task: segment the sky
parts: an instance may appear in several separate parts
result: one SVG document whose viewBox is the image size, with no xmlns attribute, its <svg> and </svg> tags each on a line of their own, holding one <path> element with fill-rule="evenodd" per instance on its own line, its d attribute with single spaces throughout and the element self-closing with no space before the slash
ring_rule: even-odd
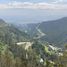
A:
<svg viewBox="0 0 67 67">
<path fill-rule="evenodd" d="M 53 20 L 63 17 L 67 17 L 67 0 L 0 0 L 0 18 L 4 19 L 6 22 L 15 23 L 23 24 L 26 23 L 36 23 L 44 21 Z"/>
</svg>

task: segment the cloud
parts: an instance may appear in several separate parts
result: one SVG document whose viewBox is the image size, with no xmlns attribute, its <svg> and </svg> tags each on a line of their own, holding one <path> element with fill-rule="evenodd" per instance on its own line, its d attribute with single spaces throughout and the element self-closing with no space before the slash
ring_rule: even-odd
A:
<svg viewBox="0 0 67 67">
<path fill-rule="evenodd" d="M 0 9 L 9 9 L 10 8 L 11 9 L 11 8 L 26 8 L 26 9 L 52 9 L 53 10 L 54 9 L 55 10 L 55 9 L 59 9 L 59 10 L 61 9 L 64 10 L 64 9 L 67 9 L 67 5 L 66 4 L 58 4 L 58 2 L 62 2 L 63 0 L 56 1 L 55 3 L 45 3 L 45 2 L 44 3 L 42 2 L 42 3 L 31 3 L 31 2 L 16 2 L 17 1 L 9 2 L 10 3 L 0 4 Z M 55 3 L 56 3 L 56 4 Z"/>
<path fill-rule="evenodd" d="M 65 1 L 63 0 L 57 0 L 53 2 L 51 2 L 55 4 L 62 3 Z"/>
</svg>

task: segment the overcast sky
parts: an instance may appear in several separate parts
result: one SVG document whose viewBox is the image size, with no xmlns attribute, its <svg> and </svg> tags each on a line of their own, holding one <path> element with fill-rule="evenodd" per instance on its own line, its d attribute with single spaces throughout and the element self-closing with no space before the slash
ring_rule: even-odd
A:
<svg viewBox="0 0 67 67">
<path fill-rule="evenodd" d="M 62 2 L 63 1 L 64 4 L 65 2 L 66 4 L 67 0 L 4 0 L 0 0 L 1 3 L 5 3 L 9 2 L 14 1 L 26 2 L 50 2 L 48 3 L 59 1 L 57 2 Z"/>
<path fill-rule="evenodd" d="M 62 17 L 66 17 L 67 15 L 67 0 L 0 0 L 0 18 L 1 18 L 7 21 L 7 22 L 22 23 L 35 23 L 33 22 L 37 23 L 35 22 L 40 22 L 48 20 L 52 20 L 57 19 Z"/>
</svg>

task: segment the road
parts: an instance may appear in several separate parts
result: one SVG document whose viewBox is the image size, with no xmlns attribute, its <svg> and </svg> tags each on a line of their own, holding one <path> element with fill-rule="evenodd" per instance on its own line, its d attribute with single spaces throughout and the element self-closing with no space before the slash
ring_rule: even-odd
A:
<svg viewBox="0 0 67 67">
<path fill-rule="evenodd" d="M 40 24 L 36 27 L 36 28 L 38 32 L 38 37 L 34 37 L 34 39 L 39 39 L 44 36 L 46 35 L 46 34 L 42 32 L 39 28 Z"/>
</svg>

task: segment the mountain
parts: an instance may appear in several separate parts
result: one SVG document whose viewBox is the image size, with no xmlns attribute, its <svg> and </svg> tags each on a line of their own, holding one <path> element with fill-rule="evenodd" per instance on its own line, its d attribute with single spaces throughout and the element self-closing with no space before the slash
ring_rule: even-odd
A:
<svg viewBox="0 0 67 67">
<path fill-rule="evenodd" d="M 20 30 L 27 32 L 32 38 L 36 39 L 40 38 L 38 39 L 44 42 L 48 42 L 55 45 L 60 47 L 64 45 L 63 44 L 67 43 L 67 17 L 65 17 L 57 20 L 47 21 L 42 21 L 44 22 L 33 24 L 35 23 L 27 24 L 24 26 L 23 25 L 19 26 L 21 25 L 17 26 Z"/>
<path fill-rule="evenodd" d="M 66 17 L 56 20 L 51 21 L 43 22 L 39 25 L 39 28 L 42 32 L 46 34 L 46 36 L 42 37 L 42 41 L 44 39 L 45 40 L 49 42 L 49 43 L 53 43 L 58 45 L 59 46 L 64 46 L 62 44 L 66 43 L 67 41 L 67 17 Z"/>
<path fill-rule="evenodd" d="M 27 41 L 31 38 L 28 39 L 29 36 L 24 32 L 22 32 L 17 28 L 13 25 L 9 24 L 7 24 L 4 20 L 0 19 L 0 42 L 3 42 L 10 45 L 11 44 L 15 44 L 17 42 L 23 41 Z"/>
<path fill-rule="evenodd" d="M 8 24 L 3 20 L 1 18 L 0 25 L 1 23 L 0 28 L 0 67 L 67 67 L 67 46 L 66 44 L 64 49 L 60 48 L 59 48 L 53 44 L 50 44 L 49 40 L 45 39 L 45 36 L 46 38 L 48 34 L 47 33 L 44 28 L 48 28 L 43 26 L 47 26 L 46 25 L 49 26 L 51 29 L 50 30 L 55 27 L 53 26 L 54 25 L 56 25 L 56 23 L 61 23 L 60 20 L 55 22 L 53 20 L 53 23 L 51 22 L 52 24 L 54 24 L 50 27 L 50 24 L 49 25 L 50 22 L 48 22 L 46 23 L 46 22 L 34 24 L 31 24 L 23 26 L 22 27 L 21 29 L 13 25 L 9 24 Z M 42 41 L 47 41 L 46 43 L 42 43 Z M 46 30 L 49 31 L 49 28 Z M 58 25 L 57 26 L 61 25 L 60 24 Z M 32 39 L 30 39 L 31 36 Z M 65 30 L 66 32 L 66 27 Z M 61 32 L 62 34 L 62 31 Z M 30 34 L 30 37 L 29 36 Z M 47 24 L 48 23 L 48 25 Z"/>
</svg>

